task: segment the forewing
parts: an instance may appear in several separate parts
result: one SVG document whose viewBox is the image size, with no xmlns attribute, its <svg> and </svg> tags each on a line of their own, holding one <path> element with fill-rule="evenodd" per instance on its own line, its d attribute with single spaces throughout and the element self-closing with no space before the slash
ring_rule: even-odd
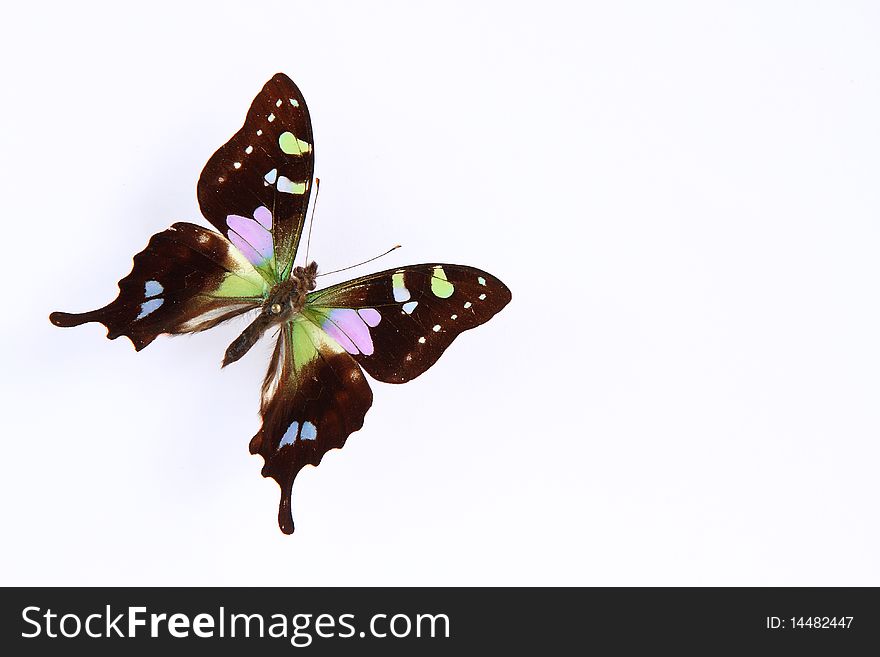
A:
<svg viewBox="0 0 880 657">
<path fill-rule="evenodd" d="M 253 101 L 242 128 L 209 159 L 198 181 L 198 198 L 203 215 L 235 245 L 270 283 L 286 278 L 292 266 L 303 225 L 311 189 L 314 159 L 312 128 L 305 100 L 296 85 L 284 74 L 278 73 L 267 83 Z"/>
<path fill-rule="evenodd" d="M 501 281 L 488 273 L 471 267 L 451 264 L 419 264 L 381 272 L 310 293 L 304 314 L 319 326 L 350 354 L 373 377 L 383 382 L 402 383 L 411 380 L 431 367 L 459 334 L 486 322 L 511 300 L 511 292 Z"/>
<path fill-rule="evenodd" d="M 275 478 L 282 490 L 278 518 L 280 529 L 288 535 L 294 531 L 291 506 L 292 486 L 299 471 L 306 465 L 317 466 L 328 450 L 342 447 L 350 434 L 362 428 L 365 415 L 372 403 L 372 392 L 360 368 L 350 355 L 316 326 L 304 318 L 299 318 L 282 326 L 264 384 L 261 407 L 262 427 L 250 442 L 250 452 L 264 457 L 263 476 Z"/>
<path fill-rule="evenodd" d="M 89 322 L 100 322 L 108 328 L 108 338 L 114 339 L 122 335 L 129 337 L 137 350 L 143 349 L 161 333 L 179 334 L 204 330 L 259 306 L 267 292 L 267 284 L 251 265 L 225 238 L 213 231 L 188 223 L 176 223 L 170 228 L 152 236 L 146 248 L 135 256 L 131 273 L 119 282 L 119 295 L 113 302 L 103 308 L 80 314 L 53 312 L 49 318 L 56 326 L 69 327 Z"/>
</svg>

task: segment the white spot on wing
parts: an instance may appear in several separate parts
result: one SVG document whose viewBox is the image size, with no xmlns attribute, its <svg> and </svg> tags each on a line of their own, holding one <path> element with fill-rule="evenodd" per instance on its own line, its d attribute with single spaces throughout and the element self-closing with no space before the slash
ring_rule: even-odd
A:
<svg viewBox="0 0 880 657">
<path fill-rule="evenodd" d="M 271 114 L 267 117 L 269 122 L 273 122 L 275 119 L 276 118 L 274 114 L 273 113 L 269 113 Z"/>
<path fill-rule="evenodd" d="M 270 365 L 272 374 L 267 385 L 262 400 L 265 404 L 274 397 L 282 382 L 283 366 L 287 358 L 287 340 L 283 339 L 279 341 L 280 349 L 279 358 L 277 362 L 279 366 L 275 366 L 276 361 L 273 360 Z"/>
<path fill-rule="evenodd" d="M 245 150 L 246 155 L 247 154 L 251 154 L 253 152 L 253 148 L 250 144 Z"/>
<path fill-rule="evenodd" d="M 478 298 L 481 300 L 485 300 L 486 298 L 486 294 L 484 293 L 482 294 L 480 294 Z"/>
<path fill-rule="evenodd" d="M 432 330 L 435 332 L 439 332 L 441 330 L 441 326 L 439 324 L 435 324 L 437 325 L 434 325 Z"/>
<path fill-rule="evenodd" d="M 424 344 L 426 342 L 426 338 L 423 336 L 421 337 L 420 337 L 418 341 L 420 344 Z"/>
</svg>

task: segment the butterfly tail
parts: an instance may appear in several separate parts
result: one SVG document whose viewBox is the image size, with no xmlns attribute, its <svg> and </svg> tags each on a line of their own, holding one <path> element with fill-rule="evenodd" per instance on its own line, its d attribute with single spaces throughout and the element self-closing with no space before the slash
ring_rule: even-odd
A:
<svg viewBox="0 0 880 657">
<path fill-rule="evenodd" d="M 111 304 L 92 311 L 81 313 L 69 313 L 57 311 L 50 314 L 49 318 L 51 323 L 56 326 L 66 328 L 79 326 L 86 323 L 95 322 L 103 324 L 107 329 L 107 337 L 112 340 L 124 335 L 130 336 L 137 352 L 149 344 L 150 340 L 138 340 L 130 335 L 125 324 L 121 324 L 118 320 L 120 316 L 120 309 Z"/>
<path fill-rule="evenodd" d="M 279 477 L 277 473 L 274 473 L 269 469 L 268 460 L 261 473 L 265 477 L 273 477 L 279 485 L 281 495 L 278 513 L 278 521 L 279 527 L 283 533 L 289 535 L 294 533 L 295 527 L 292 515 L 292 488 L 298 469 L 288 472 L 286 476 Z M 250 441 L 249 449 L 251 454 L 259 454 L 263 445 L 264 434 L 262 428 Z"/>
<path fill-rule="evenodd" d="M 281 500 L 279 505 L 278 518 L 279 527 L 283 533 L 289 535 L 294 533 L 295 526 L 292 517 L 291 504 L 292 484 L 290 488 L 281 487 Z"/>
<path fill-rule="evenodd" d="M 117 321 L 120 316 L 120 310 L 112 304 L 108 306 L 84 313 L 69 313 L 57 311 L 50 314 L 49 319 L 53 325 L 66 328 L 79 326 L 86 323 L 95 322 L 103 324 L 107 329 L 107 337 L 114 340 L 122 335 L 130 335 L 126 331 L 126 326 Z M 149 342 L 137 341 L 132 338 L 136 351 L 144 348 Z"/>
<path fill-rule="evenodd" d="M 79 314 L 56 311 L 49 314 L 49 319 L 52 324 L 59 327 L 75 327 L 93 321 L 97 321 L 96 313 L 99 311 L 93 311 Z"/>
</svg>

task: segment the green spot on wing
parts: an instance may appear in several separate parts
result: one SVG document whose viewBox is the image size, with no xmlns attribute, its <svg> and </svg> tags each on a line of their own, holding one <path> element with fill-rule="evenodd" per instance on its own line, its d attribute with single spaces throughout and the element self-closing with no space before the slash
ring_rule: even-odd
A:
<svg viewBox="0 0 880 657">
<path fill-rule="evenodd" d="M 454 293 L 454 285 L 448 281 L 445 272 L 442 267 L 438 266 L 434 268 L 431 283 L 431 290 L 434 295 L 440 298 L 448 298 Z"/>
<path fill-rule="evenodd" d="M 304 141 L 297 138 L 293 133 L 286 131 L 279 136 L 279 146 L 284 153 L 291 155 L 301 155 L 310 151 L 311 145 Z"/>
<path fill-rule="evenodd" d="M 279 192 L 301 195 L 305 194 L 307 190 L 307 182 L 294 182 L 281 175 L 277 183 L 277 188 Z"/>
</svg>

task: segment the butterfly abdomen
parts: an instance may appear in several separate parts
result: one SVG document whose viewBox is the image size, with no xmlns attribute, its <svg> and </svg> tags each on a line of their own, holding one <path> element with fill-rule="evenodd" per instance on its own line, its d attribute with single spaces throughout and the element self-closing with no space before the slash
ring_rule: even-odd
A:
<svg viewBox="0 0 880 657">
<path fill-rule="evenodd" d="M 265 312 L 261 312 L 259 316 L 242 332 L 240 336 L 230 344 L 225 353 L 222 365 L 224 367 L 242 358 L 254 345 L 271 326 L 274 322 L 274 318 Z"/>
</svg>

